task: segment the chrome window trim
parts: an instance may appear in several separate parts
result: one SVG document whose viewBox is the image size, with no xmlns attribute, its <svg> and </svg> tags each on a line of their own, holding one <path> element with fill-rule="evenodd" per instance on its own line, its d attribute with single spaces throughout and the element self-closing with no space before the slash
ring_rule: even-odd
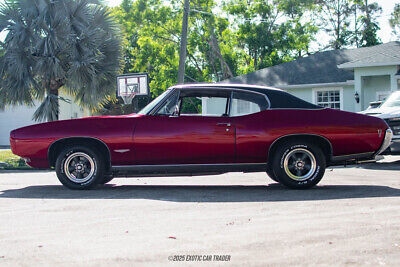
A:
<svg viewBox="0 0 400 267">
<path fill-rule="evenodd" d="M 178 91 L 178 96 L 177 101 L 179 101 L 180 91 L 178 89 L 174 88 L 172 88 L 170 93 L 166 95 L 164 99 L 150 111 L 147 115 L 157 116 L 156 114 L 160 109 L 163 104 L 168 100 L 171 95 L 173 95 L 175 91 Z"/>
<path fill-rule="evenodd" d="M 231 92 L 230 99 L 229 117 L 233 117 L 232 118 L 244 116 L 255 114 L 266 110 L 270 110 L 271 108 L 271 104 L 269 99 L 266 94 L 249 90 L 235 89 L 233 88 Z M 235 116 L 231 116 L 231 104 L 233 100 L 233 95 L 234 91 L 237 91 L 246 93 L 250 93 L 262 95 L 266 100 L 267 104 L 267 108 L 263 110 L 258 111 L 258 112 L 241 115 Z"/>
<path fill-rule="evenodd" d="M 263 96 L 266 100 L 268 104 L 268 108 L 265 110 L 270 109 L 271 109 L 271 103 L 267 95 L 263 93 L 251 90 L 252 89 L 243 88 L 239 88 L 224 86 L 214 85 L 216 86 L 211 86 L 207 85 L 201 86 L 201 84 L 197 85 L 199 86 L 187 87 L 183 87 L 183 88 L 178 86 L 176 87 L 172 87 L 170 88 L 181 90 L 191 90 L 201 89 L 199 90 L 206 89 L 213 89 L 235 91 L 239 91 L 249 93 L 258 94 Z M 274 89 L 266 88 L 259 88 L 262 89 L 267 89 L 272 90 Z M 275 90 L 281 91 L 283 90 L 276 89 Z"/>
<path fill-rule="evenodd" d="M 272 109 L 271 107 L 271 103 L 267 95 L 266 94 L 250 90 L 244 89 L 225 87 L 227 88 L 221 87 L 214 86 L 216 87 L 214 87 L 200 86 L 198 87 L 190 87 L 184 88 L 174 87 L 168 88 L 172 90 L 171 91 L 170 93 L 166 95 L 164 99 L 150 111 L 145 115 L 153 115 L 153 116 L 158 112 L 161 107 L 174 92 L 178 91 L 178 102 L 180 96 L 181 90 L 194 90 L 211 89 L 224 90 L 222 91 L 228 90 L 232 92 L 228 98 L 229 104 L 229 111 L 228 116 L 231 117 L 231 108 L 233 96 L 233 92 L 235 91 L 253 94 L 257 94 L 263 96 L 265 99 L 267 103 L 267 108 L 264 110 L 268 110 Z M 252 113 L 250 114 L 246 114 L 249 115 L 254 114 L 256 113 Z M 264 111 L 263 109 L 259 112 Z M 237 117 L 241 117 L 239 116 L 234 116 Z"/>
</svg>

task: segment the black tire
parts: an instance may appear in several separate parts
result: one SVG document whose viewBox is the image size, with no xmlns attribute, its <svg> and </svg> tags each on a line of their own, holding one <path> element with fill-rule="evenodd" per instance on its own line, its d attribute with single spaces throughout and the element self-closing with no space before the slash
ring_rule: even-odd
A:
<svg viewBox="0 0 400 267">
<path fill-rule="evenodd" d="M 276 176 L 272 168 L 271 164 L 267 164 L 267 167 L 266 172 L 269 177 L 274 181 L 280 183 L 279 179 Z"/>
<path fill-rule="evenodd" d="M 114 177 L 111 175 L 106 175 L 102 178 L 104 179 L 100 182 L 98 183 L 101 184 L 106 184 L 110 182 L 112 180 L 113 180 Z"/>
<path fill-rule="evenodd" d="M 319 183 L 324 174 L 326 166 L 326 159 L 321 149 L 317 146 L 311 143 L 299 141 L 293 141 L 282 145 L 276 151 L 276 152 L 273 156 L 272 167 L 280 183 L 290 188 L 297 189 L 307 189 L 312 187 Z"/>
<path fill-rule="evenodd" d="M 73 146 L 63 150 L 58 156 L 55 167 L 58 179 L 65 186 L 71 189 L 76 189 L 80 190 L 93 188 L 104 179 L 105 164 L 102 156 L 96 149 L 83 146 Z"/>
</svg>

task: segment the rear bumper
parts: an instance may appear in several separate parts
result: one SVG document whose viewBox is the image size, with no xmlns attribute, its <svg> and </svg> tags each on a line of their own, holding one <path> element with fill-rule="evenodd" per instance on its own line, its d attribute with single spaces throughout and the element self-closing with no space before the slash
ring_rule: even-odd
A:
<svg viewBox="0 0 400 267">
<path fill-rule="evenodd" d="M 368 162 L 372 162 L 376 161 L 375 157 L 385 151 L 392 143 L 392 139 L 393 133 L 391 129 L 387 129 L 384 134 L 385 134 L 384 138 L 380 147 L 376 152 L 370 152 L 338 156 L 334 156 L 328 164 L 328 166 L 332 166 L 346 164 L 344 165 L 350 164 L 354 164 Z"/>
</svg>

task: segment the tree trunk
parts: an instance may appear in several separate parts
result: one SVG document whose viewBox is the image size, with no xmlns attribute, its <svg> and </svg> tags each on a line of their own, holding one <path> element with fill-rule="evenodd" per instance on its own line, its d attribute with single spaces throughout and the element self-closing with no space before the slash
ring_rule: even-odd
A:
<svg viewBox="0 0 400 267">
<path fill-rule="evenodd" d="M 209 44 L 212 49 L 214 53 L 217 57 L 219 59 L 220 63 L 221 70 L 223 74 L 223 78 L 225 79 L 232 78 L 233 76 L 233 74 L 229 66 L 226 62 L 223 57 L 220 49 L 219 42 L 214 33 L 212 33 L 209 40 Z"/>
<path fill-rule="evenodd" d="M 179 56 L 178 80 L 178 84 L 182 84 L 184 83 L 185 71 L 186 49 L 187 51 L 187 38 L 188 24 L 189 12 L 190 4 L 190 0 L 185 0 L 184 2 L 183 19 L 182 23 L 181 40 Z"/>
<path fill-rule="evenodd" d="M 50 94 L 55 96 L 58 97 L 54 100 L 56 104 L 55 119 L 56 122 L 59 118 L 59 98 L 58 100 L 59 92 L 59 88 L 56 89 L 50 89 Z M 53 121 L 51 120 L 49 119 L 49 121 Z"/>
<path fill-rule="evenodd" d="M 367 24 L 367 28 L 371 27 L 370 26 L 370 14 L 368 4 L 368 0 L 365 0 L 365 10 L 367 19 L 367 23 L 365 24 Z"/>
<path fill-rule="evenodd" d="M 64 85 L 64 81 L 62 79 L 58 79 L 54 78 L 55 79 L 51 79 L 49 83 L 49 94 L 55 96 L 55 99 L 53 100 L 55 112 L 54 120 L 58 120 L 59 118 L 59 89 Z"/>
</svg>

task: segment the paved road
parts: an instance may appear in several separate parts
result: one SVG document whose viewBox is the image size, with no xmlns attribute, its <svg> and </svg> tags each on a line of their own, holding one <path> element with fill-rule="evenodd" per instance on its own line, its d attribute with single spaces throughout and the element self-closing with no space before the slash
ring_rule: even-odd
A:
<svg viewBox="0 0 400 267">
<path fill-rule="evenodd" d="M 329 170 L 318 188 L 305 191 L 289 190 L 267 179 L 264 174 L 229 174 L 214 176 L 190 178 L 166 178 L 116 179 L 112 185 L 103 186 L 91 191 L 71 191 L 60 186 L 53 172 L 0 172 L 0 266 L 14 265 L 81 266 L 128 266 L 137 265 L 160 266 L 164 265 L 179 266 L 183 264 L 168 260 L 171 255 L 230 255 L 230 262 L 188 262 L 195 266 L 208 266 L 212 263 L 224 266 L 307 265 L 354 265 L 375 265 L 400 266 L 400 157 L 391 157 L 383 163 L 359 167 Z"/>
</svg>

